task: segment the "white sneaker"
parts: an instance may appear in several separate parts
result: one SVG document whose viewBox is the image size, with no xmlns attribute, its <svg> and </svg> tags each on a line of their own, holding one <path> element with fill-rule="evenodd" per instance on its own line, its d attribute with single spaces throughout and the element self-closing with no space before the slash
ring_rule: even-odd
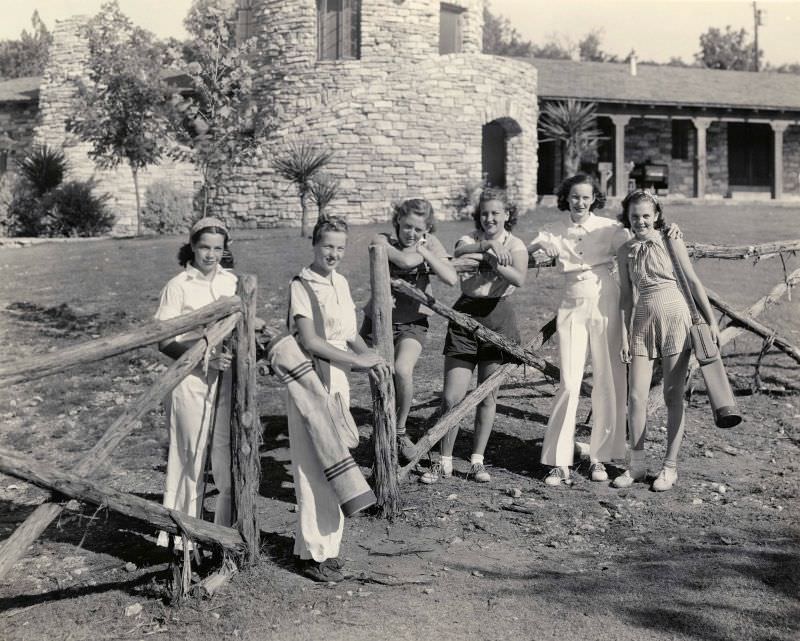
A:
<svg viewBox="0 0 800 641">
<path fill-rule="evenodd" d="M 591 480 L 595 482 L 603 482 L 608 480 L 608 475 L 604 465 L 601 462 L 591 463 L 589 470 Z"/>
<path fill-rule="evenodd" d="M 663 467 L 659 474 L 652 485 L 652 490 L 659 492 L 671 490 L 670 489 L 676 484 L 678 476 L 676 467 Z"/>
<path fill-rule="evenodd" d="M 419 481 L 424 484 L 433 484 L 437 482 L 442 478 L 450 478 L 452 475 L 452 469 L 445 469 L 440 462 L 436 462 L 420 477 Z"/>
<path fill-rule="evenodd" d="M 544 481 L 546 485 L 553 487 L 559 486 L 563 484 L 568 486 L 572 485 L 569 468 L 553 467 L 545 478 Z"/>
</svg>

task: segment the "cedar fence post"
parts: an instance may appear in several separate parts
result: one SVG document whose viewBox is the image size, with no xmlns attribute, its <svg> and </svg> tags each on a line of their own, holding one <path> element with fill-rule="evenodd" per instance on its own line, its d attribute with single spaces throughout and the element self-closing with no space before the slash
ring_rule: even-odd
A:
<svg viewBox="0 0 800 641">
<path fill-rule="evenodd" d="M 233 395 L 231 411 L 231 458 L 233 482 L 233 501 L 235 524 L 245 542 L 246 548 L 243 564 L 252 565 L 258 558 L 260 542 L 260 530 L 257 522 L 256 503 L 260 482 L 260 468 L 259 449 L 261 434 L 260 418 L 256 401 L 256 357 L 255 334 L 256 290 L 257 281 L 255 276 L 247 274 L 240 277 L 237 294 L 242 299 L 242 314 L 237 325 L 235 337 L 235 366 L 233 380 Z"/>
<path fill-rule="evenodd" d="M 373 401 L 373 422 L 374 468 L 375 490 L 378 505 L 383 517 L 391 519 L 400 514 L 400 499 L 397 472 L 397 449 L 394 380 L 390 377 L 386 380 L 378 382 L 370 377 Z M 374 348 L 393 369 L 394 351 L 392 325 L 392 298 L 388 260 L 385 247 L 380 244 L 369 246 L 370 262 L 370 278 L 372 298 L 372 307 L 371 311 Z"/>
</svg>

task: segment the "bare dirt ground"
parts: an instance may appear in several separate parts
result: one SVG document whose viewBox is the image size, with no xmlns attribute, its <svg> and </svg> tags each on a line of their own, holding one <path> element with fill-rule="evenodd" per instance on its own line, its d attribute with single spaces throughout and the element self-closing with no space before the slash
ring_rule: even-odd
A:
<svg viewBox="0 0 800 641">
<path fill-rule="evenodd" d="M 607 639 L 786 640 L 798 638 L 800 571 L 797 528 L 800 430 L 800 378 L 795 361 L 771 352 L 760 371 L 766 391 L 751 393 L 750 382 L 761 342 L 740 338 L 726 359 L 746 422 L 731 431 L 716 429 L 700 381 L 687 411 L 687 437 L 679 459 L 679 483 L 670 493 L 656 494 L 643 484 L 624 491 L 587 480 L 584 463 L 572 488 L 546 489 L 538 459 L 555 384 L 523 369 L 501 389 L 496 426 L 486 455 L 493 481 L 483 486 L 465 479 L 472 427 L 464 423 L 456 452 L 456 477 L 430 487 L 410 481 L 402 485 L 404 513 L 392 523 L 367 515 L 347 521 L 342 553 L 352 578 L 336 586 L 314 584 L 296 573 L 291 557 L 294 516 L 285 416 L 279 387 L 264 377 L 259 398 L 264 435 L 260 516 L 263 557 L 254 569 L 238 575 L 212 600 L 190 599 L 178 609 L 168 606 L 169 558 L 154 546 L 154 531 L 138 522 L 73 502 L 0 585 L 0 639 L 351 639 Z M 0 250 L 0 338 L 7 361 L 133 327 L 154 312 L 160 287 L 175 270 L 174 255 L 180 239 L 164 238 Z M 0 445 L 68 470 L 130 400 L 144 391 L 165 362 L 149 348 L 45 380 L 0 390 Z M 303 264 L 310 251 L 294 230 L 277 230 L 236 239 L 238 267 L 259 274 L 264 316 L 281 318 L 289 276 Z M 163 414 L 153 411 L 98 478 L 119 489 L 160 501 L 167 445 Z M 750 222 L 753 211 L 726 207 L 719 211 L 685 208 L 674 215 L 691 240 L 738 244 L 797 237 L 791 210 L 765 213 L 756 229 Z M 755 300 L 783 277 L 779 261 L 757 265 L 703 261 L 697 268 L 705 282 L 741 309 Z M 429 353 L 420 363 L 411 432 L 420 435 L 439 400 L 443 323 L 433 325 Z M 528 337 L 553 314 L 558 298 L 558 277 L 542 270 L 518 296 Z M 45 496 L 43 491 L 0 475 L 0 537 L 7 537 Z M 353 410 L 363 437 L 355 458 L 369 469 L 369 388 L 363 376 L 353 380 Z M 368 297 L 360 249 L 375 227 L 354 231 L 346 267 L 357 302 Z M 797 296 L 763 317 L 794 343 L 800 342 Z M 657 473 L 666 438 L 660 413 L 649 427 L 648 460 L 651 477 Z M 441 237 L 449 246 L 468 223 L 442 224 Z M 535 222 L 524 221 L 520 236 L 529 238 Z M 443 301 L 453 301 L 456 292 L 441 291 Z M 580 424 L 578 434 L 585 442 L 589 427 Z M 588 416 L 588 401 L 582 402 L 579 418 Z M 522 493 L 514 500 L 506 493 L 510 487 Z"/>
</svg>

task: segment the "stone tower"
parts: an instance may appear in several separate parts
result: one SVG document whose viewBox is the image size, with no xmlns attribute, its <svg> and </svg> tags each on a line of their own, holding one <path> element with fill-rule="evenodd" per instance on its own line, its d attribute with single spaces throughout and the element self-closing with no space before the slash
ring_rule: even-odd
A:
<svg viewBox="0 0 800 641">
<path fill-rule="evenodd" d="M 269 158 L 282 153 L 289 142 L 305 140 L 331 148 L 336 156 L 326 171 L 340 180 L 340 193 L 328 213 L 344 215 L 353 222 L 387 219 L 392 201 L 421 196 L 433 202 L 438 217 L 452 216 L 458 196 L 466 184 L 486 179 L 493 184 L 506 187 L 522 209 L 535 204 L 536 184 L 537 113 L 536 71 L 529 63 L 481 54 L 484 0 L 453 0 L 445 3 L 432 0 L 239 0 L 239 27 L 242 37 L 257 37 L 256 63 L 261 70 L 263 99 L 274 105 L 277 128 L 267 147 L 267 158 L 228 181 L 225 197 L 229 217 L 247 225 L 268 226 L 299 221 L 299 203 L 294 189 L 272 171 Z"/>
</svg>

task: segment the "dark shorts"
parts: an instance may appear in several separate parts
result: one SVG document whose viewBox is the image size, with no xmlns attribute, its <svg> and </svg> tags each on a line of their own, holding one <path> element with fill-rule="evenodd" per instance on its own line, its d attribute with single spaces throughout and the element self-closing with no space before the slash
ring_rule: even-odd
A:
<svg viewBox="0 0 800 641">
<path fill-rule="evenodd" d="M 498 298 L 473 298 L 462 295 L 452 308 L 458 311 L 467 314 L 486 327 L 517 343 L 521 340 L 514 309 L 508 297 Z M 479 362 L 516 362 L 517 360 L 499 348 L 476 337 L 473 332 L 464 329 L 451 322 L 448 327 L 443 353 L 445 355 L 475 364 Z"/>
<path fill-rule="evenodd" d="M 392 325 L 394 344 L 396 345 L 402 338 L 412 338 L 424 345 L 429 327 L 429 319 L 425 317 L 414 321 L 406 323 L 393 323 Z M 373 345 L 372 330 L 372 318 L 366 315 L 359 331 L 360 335 L 368 345 Z"/>
</svg>

